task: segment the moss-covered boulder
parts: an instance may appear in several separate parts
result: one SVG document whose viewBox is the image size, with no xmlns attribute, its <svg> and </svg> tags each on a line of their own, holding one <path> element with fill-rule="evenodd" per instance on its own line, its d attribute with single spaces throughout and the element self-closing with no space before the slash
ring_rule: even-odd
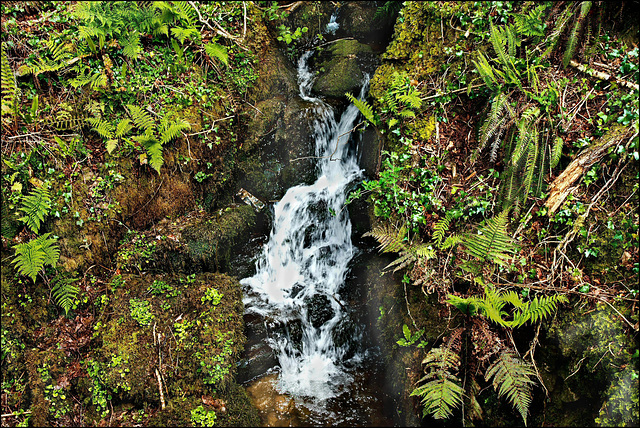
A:
<svg viewBox="0 0 640 428">
<path fill-rule="evenodd" d="M 311 90 L 316 94 L 328 97 L 343 99 L 346 92 L 357 95 L 362 85 L 365 73 L 372 74 L 378 64 L 378 56 L 374 54 L 370 46 L 352 39 L 336 40 L 321 50 L 313 61 L 313 66 L 319 73 Z"/>
<path fill-rule="evenodd" d="M 630 386 L 634 382 L 633 375 L 634 370 L 637 384 L 638 359 L 631 356 L 637 349 L 637 343 L 629 332 L 619 312 L 603 302 L 590 309 L 580 309 L 560 313 L 540 337 L 541 346 L 536 354 L 540 374 L 549 393 L 545 409 L 541 414 L 531 414 L 536 418 L 534 423 L 540 424 L 544 421 L 561 426 L 591 426 L 595 423 L 607 426 L 637 422 L 638 394 L 630 394 Z M 625 407 L 635 407 L 637 413 L 623 415 Z M 626 314 L 627 319 L 637 323 L 637 315 Z"/>
<path fill-rule="evenodd" d="M 235 205 L 220 210 L 213 215 L 203 211 L 195 211 L 174 220 L 164 219 L 153 228 L 144 232 L 133 232 L 127 235 L 116 256 L 118 268 L 122 273 L 137 273 L 149 271 L 158 272 L 178 272 L 187 273 L 223 271 L 227 269 L 234 245 L 243 243 L 255 223 L 256 215 L 253 208 L 247 205 Z"/>
<path fill-rule="evenodd" d="M 113 278 L 99 303 L 110 310 L 102 312 L 96 323 L 93 336 L 95 349 L 84 360 L 88 375 L 82 386 L 88 389 L 86 406 L 95 408 L 97 419 L 109 412 L 104 398 L 109 397 L 119 403 L 128 402 L 141 409 L 147 406 L 159 407 L 162 412 L 157 422 L 188 425 L 191 411 L 201 406 L 203 412 L 212 411 L 216 413 L 216 425 L 227 425 L 219 422 L 230 417 L 234 423 L 252 424 L 257 420 L 243 392 L 239 390 L 233 379 L 237 360 L 245 342 L 243 330 L 241 290 L 238 281 L 223 274 L 206 273 L 195 275 L 118 275 Z M 239 416 L 233 409 L 243 409 Z"/>
</svg>

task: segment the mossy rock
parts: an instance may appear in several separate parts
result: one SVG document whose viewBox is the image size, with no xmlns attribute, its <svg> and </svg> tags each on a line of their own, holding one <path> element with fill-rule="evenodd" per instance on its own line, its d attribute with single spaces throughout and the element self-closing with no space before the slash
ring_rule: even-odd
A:
<svg viewBox="0 0 640 428">
<path fill-rule="evenodd" d="M 120 247 L 116 256 L 118 268 L 123 273 L 143 272 L 144 271 L 193 273 L 205 271 L 223 271 L 227 269 L 234 246 L 243 243 L 254 225 L 256 216 L 253 208 L 247 205 L 237 205 L 228 207 L 212 215 L 202 211 L 196 211 L 180 217 L 174 220 L 164 219 L 152 230 L 132 233 Z"/>
<path fill-rule="evenodd" d="M 541 375 L 550 394 L 545 410 L 542 415 L 532 415 L 532 423 L 546 421 L 555 425 L 566 426 L 591 426 L 598 415 L 598 411 L 606 400 L 610 400 L 621 392 L 615 390 L 616 377 L 622 376 L 622 368 L 634 365 L 631 355 L 637 349 L 637 345 L 620 316 L 611 306 L 599 302 L 594 308 L 561 312 L 546 329 L 540 340 L 541 345 L 535 356 Z M 633 315 L 626 313 L 625 317 L 633 322 L 637 322 L 637 314 Z M 605 408 L 603 417 L 608 416 Z M 618 307 L 618 311 L 623 311 L 622 307 Z"/>
<path fill-rule="evenodd" d="M 158 381 L 159 374 L 166 392 L 163 396 L 169 407 L 164 410 L 174 422 L 184 421 L 184 405 L 194 406 L 204 395 L 226 400 L 238 394 L 233 378 L 237 361 L 244 346 L 242 293 L 238 280 L 223 274 L 206 273 L 192 276 L 172 275 L 123 275 L 114 277 L 101 303 L 109 306 L 97 320 L 94 330 L 95 349 L 85 359 L 92 382 L 119 402 L 130 402 L 140 409 L 146 405 L 160 407 L 161 403 Z M 239 398 L 239 408 L 249 411 Z M 229 404 L 228 413 L 234 408 Z M 87 395 L 91 400 L 92 393 Z"/>
<path fill-rule="evenodd" d="M 373 52 L 371 47 L 354 40 L 337 40 L 326 47 L 312 63 L 314 69 L 320 72 L 312 88 L 313 92 L 322 96 L 336 98 L 344 98 L 344 94 L 349 92 L 357 96 L 362 85 L 365 72 L 373 72 L 378 64 L 378 57 Z"/>
</svg>

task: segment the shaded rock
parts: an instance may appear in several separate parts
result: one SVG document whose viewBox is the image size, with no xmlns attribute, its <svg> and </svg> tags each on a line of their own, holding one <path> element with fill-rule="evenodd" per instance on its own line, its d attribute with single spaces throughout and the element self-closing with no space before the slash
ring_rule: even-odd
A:
<svg viewBox="0 0 640 428">
<path fill-rule="evenodd" d="M 307 308 L 307 312 L 308 318 L 314 328 L 318 329 L 319 328 L 328 321 L 333 318 L 335 314 L 328 297 L 325 295 L 317 294 L 313 296 L 305 299 L 305 304 Z"/>
<path fill-rule="evenodd" d="M 223 271 L 227 269 L 231 254 L 236 245 L 242 244 L 255 223 L 256 214 L 250 206 L 243 205 L 225 208 L 214 215 L 201 211 L 193 212 L 172 221 L 168 219 L 163 220 L 154 228 L 144 232 L 134 233 L 119 249 L 117 255 L 118 268 L 123 272 L 137 273 L 145 271 L 194 273 L 205 271 Z"/>
</svg>

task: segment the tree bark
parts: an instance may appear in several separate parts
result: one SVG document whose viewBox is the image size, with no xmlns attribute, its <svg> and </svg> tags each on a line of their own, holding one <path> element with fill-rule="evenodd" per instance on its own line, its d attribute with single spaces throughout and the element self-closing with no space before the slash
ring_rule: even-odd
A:
<svg viewBox="0 0 640 428">
<path fill-rule="evenodd" d="M 567 197 L 575 188 L 573 185 L 582 175 L 586 171 L 595 163 L 599 161 L 606 155 L 609 148 L 620 142 L 625 138 L 631 134 L 632 128 L 618 125 L 614 127 L 590 146 L 581 152 L 551 184 L 549 188 L 549 196 L 545 204 L 549 211 L 549 214 L 553 214 L 560 207 Z"/>
</svg>

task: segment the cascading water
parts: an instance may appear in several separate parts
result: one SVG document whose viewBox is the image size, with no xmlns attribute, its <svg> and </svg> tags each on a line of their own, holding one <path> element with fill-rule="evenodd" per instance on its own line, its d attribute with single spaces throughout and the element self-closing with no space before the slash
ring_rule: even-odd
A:
<svg viewBox="0 0 640 428">
<path fill-rule="evenodd" d="M 340 292 L 348 272 L 348 265 L 355 251 L 351 241 L 351 223 L 344 205 L 346 189 L 361 173 L 354 152 L 347 143 L 359 111 L 354 105 L 349 106 L 336 123 L 332 107 L 309 94 L 314 79 L 306 64 L 312 52 L 307 52 L 299 59 L 298 76 L 301 97 L 313 104 L 316 119 L 314 123 L 317 163 L 317 180 L 313 184 L 293 186 L 273 207 L 274 219 L 270 237 L 256 263 L 257 274 L 241 281 L 244 287 L 246 312 L 260 314 L 270 327 L 269 344 L 276 354 L 279 362 L 278 391 L 309 403 L 319 410 L 327 400 L 339 395 L 354 379 L 348 368 L 363 357 L 362 352 L 352 349 L 362 331 L 355 326 L 347 333 L 351 341 L 340 340 L 344 326 L 350 324 Z M 368 76 L 359 95 L 363 99 L 368 81 Z"/>
</svg>

